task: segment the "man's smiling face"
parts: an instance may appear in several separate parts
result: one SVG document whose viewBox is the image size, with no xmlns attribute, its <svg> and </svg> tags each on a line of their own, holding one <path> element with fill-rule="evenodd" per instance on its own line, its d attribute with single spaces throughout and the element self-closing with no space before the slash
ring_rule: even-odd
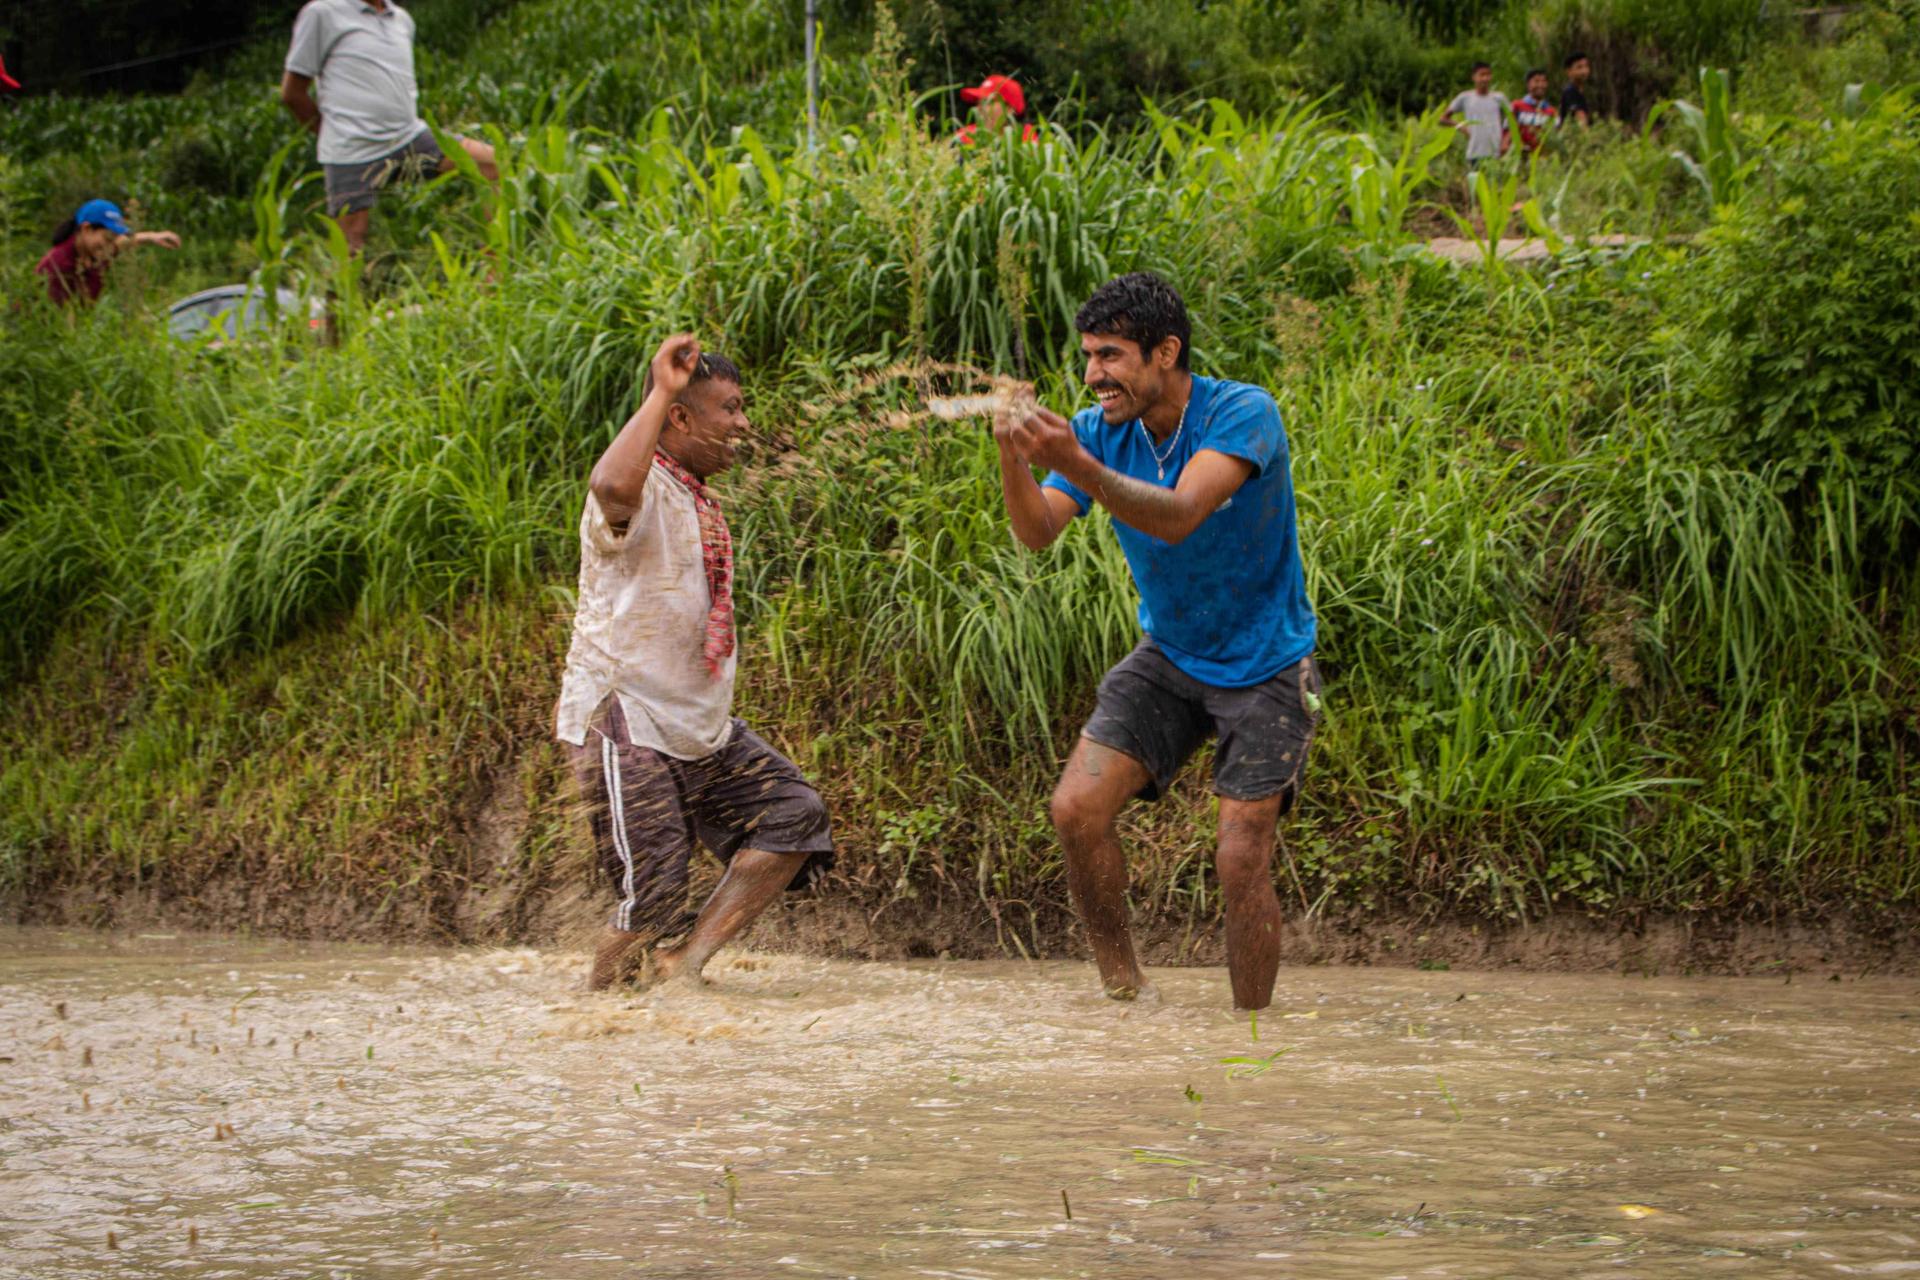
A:
<svg viewBox="0 0 1920 1280">
<path fill-rule="evenodd" d="M 736 459 L 738 444 L 752 430 L 745 412 L 741 387 L 731 379 L 715 377 L 704 380 L 688 388 L 669 408 L 670 433 L 663 433 L 662 441 L 682 464 L 703 479 L 713 478 L 731 467 Z"/>
<path fill-rule="evenodd" d="M 1159 359 L 1150 358 L 1134 341 L 1116 334 L 1081 334 L 1082 349 L 1087 361 L 1083 382 L 1093 391 L 1108 425 L 1117 425 L 1141 416 L 1157 404 L 1165 393 L 1168 371 Z M 1166 340 L 1177 350 L 1177 338 Z"/>
</svg>

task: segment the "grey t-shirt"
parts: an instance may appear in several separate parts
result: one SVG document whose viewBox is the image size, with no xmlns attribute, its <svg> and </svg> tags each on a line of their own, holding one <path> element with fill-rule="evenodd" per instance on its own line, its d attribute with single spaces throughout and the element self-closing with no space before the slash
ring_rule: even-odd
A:
<svg viewBox="0 0 1920 1280">
<path fill-rule="evenodd" d="M 1469 89 L 1460 93 L 1449 105 L 1447 113 L 1465 118 L 1469 125 L 1467 156 L 1469 160 L 1493 157 L 1500 154 L 1500 142 L 1505 125 L 1509 99 L 1497 90 L 1482 94 Z"/>
<path fill-rule="evenodd" d="M 417 112 L 417 89 L 413 62 L 414 20 L 390 0 L 382 12 L 362 0 L 309 0 L 298 13 L 284 69 L 316 80 L 321 120 L 317 159 L 323 164 L 358 164 L 376 160 L 396 150 L 425 127 Z"/>
</svg>

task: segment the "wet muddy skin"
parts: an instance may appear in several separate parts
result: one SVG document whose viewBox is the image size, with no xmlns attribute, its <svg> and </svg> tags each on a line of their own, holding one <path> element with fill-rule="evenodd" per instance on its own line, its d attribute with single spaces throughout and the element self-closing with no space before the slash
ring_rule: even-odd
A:
<svg viewBox="0 0 1920 1280">
<path fill-rule="evenodd" d="M 8 1277 L 737 1276 L 1139 1277 L 1834 1276 L 1920 1274 L 1920 983 L 1910 979 L 1692 979 L 1287 968 L 1257 1031 L 1231 1014 L 1222 970 L 1153 970 L 1157 1008 L 1100 1000 L 1089 964 L 862 964 L 722 953 L 706 987 L 598 997 L 580 991 L 586 956 L 525 951 L 465 953 L 17 930 L 0 933 L 0 1156 L 0 1274 Z"/>
</svg>

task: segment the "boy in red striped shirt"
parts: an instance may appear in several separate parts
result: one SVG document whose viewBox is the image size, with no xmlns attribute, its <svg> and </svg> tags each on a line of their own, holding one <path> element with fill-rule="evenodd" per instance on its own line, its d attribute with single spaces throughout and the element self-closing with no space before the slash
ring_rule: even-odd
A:
<svg viewBox="0 0 1920 1280">
<path fill-rule="evenodd" d="M 1528 154 L 1537 153 L 1543 144 L 1547 134 L 1558 122 L 1558 111 L 1548 97 L 1549 78 L 1545 70 L 1536 68 L 1528 71 L 1525 82 L 1528 92 L 1512 104 L 1522 146 Z"/>
</svg>

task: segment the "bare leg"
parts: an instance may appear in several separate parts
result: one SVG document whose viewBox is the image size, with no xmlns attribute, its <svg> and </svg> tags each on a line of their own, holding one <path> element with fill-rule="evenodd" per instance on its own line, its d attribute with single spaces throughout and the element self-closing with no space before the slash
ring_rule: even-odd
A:
<svg viewBox="0 0 1920 1280">
<path fill-rule="evenodd" d="M 1219 839 L 1216 861 L 1225 903 L 1228 963 L 1235 1007 L 1239 1011 L 1264 1009 L 1270 1004 L 1278 966 L 1282 916 L 1274 888 L 1271 863 L 1282 797 L 1251 802 L 1220 798 Z"/>
<path fill-rule="evenodd" d="M 353 254 L 357 256 L 362 252 L 370 232 L 371 208 L 367 209 L 344 211 L 338 215 L 337 220 Z"/>
<path fill-rule="evenodd" d="M 783 891 L 809 859 L 807 853 L 777 853 L 743 848 L 733 856 L 721 881 L 703 907 L 686 942 L 679 947 L 654 953 L 661 978 L 680 976 L 697 978 L 710 957 L 756 918 Z"/>
<path fill-rule="evenodd" d="M 346 210 L 338 214 L 336 219 L 348 244 L 351 255 L 358 258 L 362 253 L 370 232 L 371 208 L 359 210 Z M 342 335 L 339 319 L 336 290 L 329 284 L 324 315 L 324 342 L 330 346 L 339 346 Z"/>
<path fill-rule="evenodd" d="M 469 138 L 461 138 L 461 146 L 475 162 L 484 177 L 490 181 L 498 181 L 498 168 L 494 150 L 489 144 Z M 456 166 L 451 158 L 443 157 L 438 167 L 438 172 L 445 174 Z"/>
<path fill-rule="evenodd" d="M 1083 738 L 1076 745 L 1052 799 L 1051 816 L 1064 850 L 1070 891 L 1086 929 L 1105 993 L 1115 999 L 1129 1000 L 1151 990 L 1139 966 L 1131 939 L 1126 897 L 1129 870 L 1113 824 L 1120 810 L 1150 780 L 1145 766 L 1121 752 Z"/>
<path fill-rule="evenodd" d="M 497 184 L 499 176 L 498 166 L 494 150 L 489 144 L 464 137 L 460 140 L 462 149 L 473 159 L 485 179 Z M 488 264 L 485 283 L 489 285 L 496 284 L 499 278 L 498 264 L 490 247 L 482 250 Z M 446 173 L 457 167 L 451 157 L 443 156 L 438 168 L 439 173 Z"/>
</svg>

